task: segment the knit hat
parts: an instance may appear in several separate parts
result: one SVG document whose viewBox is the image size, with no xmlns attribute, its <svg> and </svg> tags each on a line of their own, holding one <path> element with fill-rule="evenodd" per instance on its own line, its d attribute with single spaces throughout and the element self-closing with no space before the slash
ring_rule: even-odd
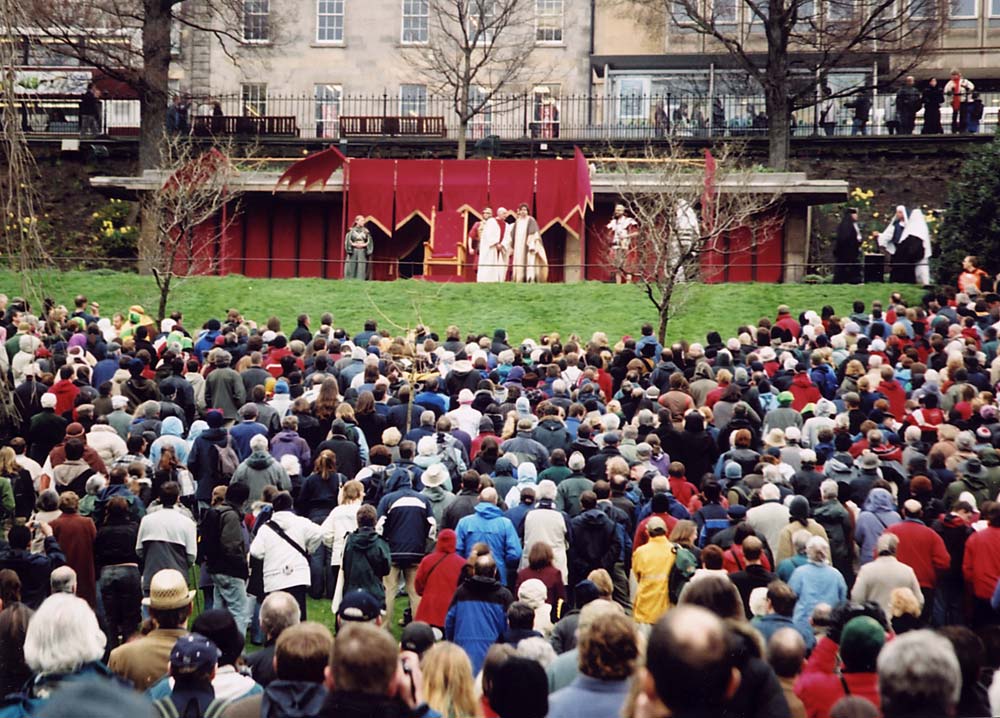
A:
<svg viewBox="0 0 1000 718">
<path fill-rule="evenodd" d="M 734 479 L 739 480 L 742 476 L 742 468 L 740 464 L 734 461 L 727 461 L 724 467 L 724 477 L 727 479 Z"/>
<path fill-rule="evenodd" d="M 210 428 L 221 428 L 225 420 L 224 415 L 220 410 L 214 409 L 206 412 L 205 419 Z"/>
<path fill-rule="evenodd" d="M 845 672 L 874 672 L 876 667 L 876 659 L 885 642 L 885 632 L 882 626 L 874 619 L 868 616 L 857 616 L 849 621 L 842 630 L 839 650 Z"/>
<path fill-rule="evenodd" d="M 42 408 L 54 408 L 57 403 L 57 397 L 53 394 L 47 392 L 41 395 L 40 402 Z"/>
<path fill-rule="evenodd" d="M 469 388 L 464 388 L 459 392 L 458 399 L 459 404 L 463 405 L 467 404 L 471 404 L 474 400 L 474 394 Z"/>
<path fill-rule="evenodd" d="M 575 450 L 569 457 L 567 465 L 570 470 L 575 471 L 580 471 L 586 466 L 586 460 L 582 453 Z"/>
<path fill-rule="evenodd" d="M 141 359 L 135 358 L 137 359 L 133 359 L 129 362 L 128 369 L 129 373 L 134 377 L 140 376 L 144 370 L 146 365 Z"/>
<path fill-rule="evenodd" d="M 809 516 L 809 504 L 807 499 L 803 496 L 794 496 L 788 506 L 790 519 L 805 522 Z"/>
<path fill-rule="evenodd" d="M 532 578 L 523 582 L 518 589 L 517 596 L 518 600 L 528 604 L 532 609 L 536 609 L 546 603 L 548 591 L 544 583 L 540 579 Z"/>
<path fill-rule="evenodd" d="M 600 598 L 600 591 L 595 583 L 589 580 L 583 580 L 576 584 L 574 588 L 574 595 L 576 606 L 580 608 L 594 600 Z"/>
<path fill-rule="evenodd" d="M 115 395 L 111 397 L 111 402 L 113 409 L 117 410 L 126 408 L 128 404 L 128 398 L 122 395 Z"/>
</svg>

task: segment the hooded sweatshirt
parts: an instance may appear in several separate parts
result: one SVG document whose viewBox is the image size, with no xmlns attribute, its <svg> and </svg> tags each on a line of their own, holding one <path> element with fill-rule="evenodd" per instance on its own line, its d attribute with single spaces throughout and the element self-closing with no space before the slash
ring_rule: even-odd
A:
<svg viewBox="0 0 1000 718">
<path fill-rule="evenodd" d="M 880 488 L 874 488 L 869 494 L 864 504 L 863 510 L 858 517 L 855 532 L 855 540 L 860 548 L 860 563 L 863 565 L 875 559 L 875 550 L 878 539 L 887 527 L 900 522 L 901 518 L 895 510 L 895 506 L 892 496 L 887 490 Z"/>
<path fill-rule="evenodd" d="M 459 582 L 466 559 L 456 553 L 456 533 L 450 529 L 443 529 L 438 537 L 435 551 L 424 557 L 417 570 L 415 581 L 416 591 L 422 597 L 413 620 L 425 622 L 432 626 L 443 628 L 448 609 Z"/>
<path fill-rule="evenodd" d="M 377 529 L 390 544 L 393 564 L 409 566 L 418 564 L 424 556 L 427 538 L 433 538 L 437 525 L 432 505 L 429 499 L 413 489 L 408 472 L 397 472 L 388 479 L 385 494 L 380 501 L 377 508 L 378 520 Z"/>
<path fill-rule="evenodd" d="M 344 581 L 343 592 L 346 593 L 355 589 L 363 589 L 369 592 L 380 601 L 385 602 L 385 593 L 382 578 L 390 572 L 390 545 L 370 527 L 361 527 L 347 538 L 342 563 Z"/>
<path fill-rule="evenodd" d="M 266 451 L 255 451 L 235 469 L 231 483 L 241 482 L 248 484 L 250 491 L 250 495 L 244 506 L 244 511 L 249 511 L 254 502 L 261 500 L 265 486 L 272 485 L 281 490 L 287 491 L 291 489 L 291 482 L 286 470 Z"/>
<path fill-rule="evenodd" d="M 171 416 L 164 419 L 161 426 L 160 436 L 152 444 L 150 450 L 150 459 L 154 466 L 158 466 L 163 448 L 168 446 L 174 449 L 179 464 L 186 467 L 190 448 L 189 443 L 182 438 L 184 429 L 181 419 Z"/>
<path fill-rule="evenodd" d="M 327 696 L 327 691 L 323 684 L 304 681 L 293 681 L 278 679 L 268 684 L 260 701 L 260 718 L 309 718 L 320 714 L 322 706 Z"/>
</svg>

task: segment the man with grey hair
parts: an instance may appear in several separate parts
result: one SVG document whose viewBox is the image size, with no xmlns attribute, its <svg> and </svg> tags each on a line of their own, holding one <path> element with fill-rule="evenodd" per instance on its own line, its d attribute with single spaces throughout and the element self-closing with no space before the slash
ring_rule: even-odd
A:
<svg viewBox="0 0 1000 718">
<path fill-rule="evenodd" d="M 960 696 L 962 686 L 961 669 L 953 647 L 949 640 L 929 630 L 918 630 L 905 633 L 885 645 L 877 658 L 878 685 L 882 715 L 886 718 L 912 718 L 954 715 Z"/>
<path fill-rule="evenodd" d="M 239 422 L 232 427 L 229 433 L 232 438 L 233 447 L 240 461 L 244 461 L 251 454 L 250 441 L 256 435 L 268 436 L 268 427 L 258 420 L 259 414 L 258 406 L 253 403 L 247 403 L 239 408 Z"/>
<path fill-rule="evenodd" d="M 899 588 L 907 588 L 911 590 L 919 604 L 923 607 L 924 598 L 916 574 L 912 568 L 898 560 L 896 556 L 900 539 L 894 534 L 886 532 L 879 537 L 876 546 L 877 558 L 861 567 L 851 593 L 851 600 L 859 602 L 874 601 L 884 609 L 887 619 L 891 617 L 890 608 L 892 590 Z"/>
<path fill-rule="evenodd" d="M 292 487 L 290 479 L 286 470 L 270 453 L 266 434 L 254 435 L 250 440 L 251 453 L 236 469 L 230 483 L 245 483 L 249 489 L 249 496 L 244 505 L 244 510 L 249 510 L 253 503 L 261 500 L 264 488 L 269 485 L 273 486 L 282 491 L 290 491 Z"/>
<path fill-rule="evenodd" d="M 746 516 L 746 522 L 753 528 L 757 535 L 765 538 L 768 546 L 778 547 L 781 531 L 789 524 L 790 510 L 782 503 L 780 489 L 775 483 L 767 482 L 761 488 L 762 503 L 748 510 Z"/>
<path fill-rule="evenodd" d="M 300 610 L 297 602 L 292 595 L 284 591 L 276 591 L 266 596 L 260 607 L 260 627 L 265 636 L 265 646 L 258 651 L 248 655 L 245 660 L 253 678 L 256 682 L 265 687 L 276 678 L 274 664 L 275 643 L 282 632 L 300 623 Z"/>
<path fill-rule="evenodd" d="M 831 479 L 826 479 L 820 485 L 821 504 L 814 509 L 813 519 L 822 526 L 826 532 L 830 547 L 833 566 L 844 576 L 849 585 L 853 580 L 854 540 L 854 520 L 848 510 L 839 500 L 839 484 Z"/>
<path fill-rule="evenodd" d="M 61 593 L 65 593 L 75 595 L 77 592 L 77 575 L 75 570 L 68 565 L 64 565 L 53 570 L 50 576 L 50 588 L 52 594 Z"/>
<path fill-rule="evenodd" d="M 571 474 L 558 483 L 557 489 L 556 508 L 568 514 L 571 518 L 579 515 L 582 511 L 580 504 L 580 496 L 587 491 L 592 491 L 594 482 L 582 474 L 586 464 L 586 460 L 581 452 L 573 452 L 569 457 L 567 464 Z"/>
<path fill-rule="evenodd" d="M 795 552 L 793 556 L 783 560 L 778 565 L 776 572 L 779 578 L 783 581 L 787 582 L 798 567 L 808 562 L 807 554 L 807 550 L 808 541 L 812 538 L 812 534 L 806 529 L 799 529 L 794 532 L 792 536 L 792 544 Z"/>
<path fill-rule="evenodd" d="M 204 399 L 206 408 L 210 409 L 214 408 L 222 411 L 227 427 L 232 425 L 236 421 L 239 409 L 244 403 L 246 399 L 246 391 L 240 374 L 231 368 L 232 354 L 222 349 L 216 349 L 211 353 L 210 358 L 214 368 L 205 379 Z"/>
<path fill-rule="evenodd" d="M 497 572 L 500 583 L 506 585 L 507 581 L 507 565 L 520 561 L 522 553 L 521 542 L 513 524 L 498 507 L 498 496 L 495 488 L 487 487 L 480 492 L 480 500 L 473 513 L 460 519 L 456 527 L 457 540 L 455 549 L 460 556 L 468 557 L 474 545 L 480 541 L 487 544 L 496 563 Z"/>
<path fill-rule="evenodd" d="M 521 417 L 517 423 L 517 432 L 515 436 L 503 442 L 500 447 L 504 455 L 516 457 L 518 465 L 525 462 L 531 462 L 539 472 L 548 466 L 549 449 L 544 445 L 532 437 L 535 423 L 531 417 Z"/>
</svg>

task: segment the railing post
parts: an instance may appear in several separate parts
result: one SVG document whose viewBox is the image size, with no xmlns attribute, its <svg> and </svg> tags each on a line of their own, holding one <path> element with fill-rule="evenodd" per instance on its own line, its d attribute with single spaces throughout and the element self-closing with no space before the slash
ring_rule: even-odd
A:
<svg viewBox="0 0 1000 718">
<path fill-rule="evenodd" d="M 387 91 L 384 87 L 383 94 L 383 105 L 382 134 L 385 134 L 388 128 L 387 125 L 387 117 L 388 115 L 387 110 L 388 96 Z"/>
<path fill-rule="evenodd" d="M 523 137 L 530 137 L 528 115 L 528 93 L 524 91 L 523 96 Z"/>
</svg>

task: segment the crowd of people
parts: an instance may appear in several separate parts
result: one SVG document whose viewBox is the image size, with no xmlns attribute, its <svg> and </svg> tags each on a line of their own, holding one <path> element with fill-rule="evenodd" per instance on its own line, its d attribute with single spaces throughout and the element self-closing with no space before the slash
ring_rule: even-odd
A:
<svg viewBox="0 0 1000 718">
<path fill-rule="evenodd" d="M 661 345 L 648 324 L 634 337 L 544 335 L 515 342 L 501 328 L 486 334 L 421 326 L 396 337 L 369 321 L 353 336 L 327 313 L 316 322 L 303 313 L 287 333 L 276 316 L 258 325 L 234 309 L 189 331 L 179 313 L 156 323 L 137 305 L 108 321 L 81 295 L 71 308 L 0 297 L 6 440 L 0 454 L 0 716 L 382 716 L 640 718 L 659 716 L 983 716 L 1000 710 L 1000 463 L 999 295 L 973 291 L 932 293 L 911 307 L 899 295 L 840 314 L 831 306 L 795 314 L 786 306 L 727 337 L 709 330 L 704 341 Z"/>
</svg>

